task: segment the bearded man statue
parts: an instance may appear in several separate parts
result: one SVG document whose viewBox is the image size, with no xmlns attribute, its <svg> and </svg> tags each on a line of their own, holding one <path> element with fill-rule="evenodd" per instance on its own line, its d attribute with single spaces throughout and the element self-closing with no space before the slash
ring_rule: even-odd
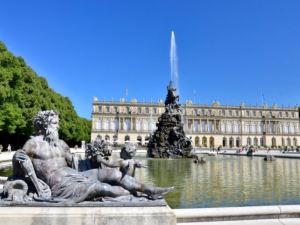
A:
<svg viewBox="0 0 300 225">
<path fill-rule="evenodd" d="M 80 172 L 72 168 L 73 155 L 70 151 L 69 147 L 63 140 L 59 139 L 58 129 L 59 127 L 59 117 L 57 113 L 51 110 L 39 112 L 33 120 L 34 127 L 37 135 L 32 137 L 27 141 L 22 149 L 17 151 L 13 158 L 13 175 L 9 180 L 15 180 L 19 179 L 25 181 L 29 187 L 28 191 L 33 190 L 37 193 L 37 199 L 47 201 L 51 200 L 62 201 L 69 200 L 75 202 L 79 202 L 98 199 L 101 197 L 115 197 L 133 194 L 140 192 L 145 194 L 154 199 L 174 189 L 172 188 L 162 188 L 149 186 L 138 181 L 133 177 L 123 174 L 117 169 L 94 169 Z"/>
</svg>

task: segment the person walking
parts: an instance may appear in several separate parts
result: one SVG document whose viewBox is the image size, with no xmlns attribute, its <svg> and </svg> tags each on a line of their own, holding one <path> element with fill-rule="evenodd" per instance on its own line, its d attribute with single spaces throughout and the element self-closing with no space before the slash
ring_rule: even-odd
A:
<svg viewBox="0 0 300 225">
<path fill-rule="evenodd" d="M 9 144 L 7 148 L 7 151 L 10 152 L 11 152 L 11 145 Z"/>
</svg>

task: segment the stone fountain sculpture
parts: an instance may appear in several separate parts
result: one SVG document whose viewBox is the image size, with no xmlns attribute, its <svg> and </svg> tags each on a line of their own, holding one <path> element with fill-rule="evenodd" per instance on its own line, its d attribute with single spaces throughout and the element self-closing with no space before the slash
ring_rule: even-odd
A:
<svg viewBox="0 0 300 225">
<path fill-rule="evenodd" d="M 122 147 L 120 154 L 120 160 L 113 161 L 109 161 L 101 157 L 98 157 L 98 160 L 104 165 L 111 168 L 119 168 L 123 175 L 123 176 L 128 175 L 134 177 L 135 175 L 136 168 L 146 168 L 148 167 L 143 165 L 138 161 L 133 158 L 136 154 L 137 149 L 135 144 L 128 142 Z"/>
<path fill-rule="evenodd" d="M 192 151 L 193 149 L 191 140 L 186 136 L 183 128 L 182 115 L 182 109 L 180 104 L 178 103 L 179 99 L 172 81 L 171 80 L 167 88 L 167 96 L 165 102 L 165 112 L 160 116 L 156 125 L 157 127 L 156 131 L 151 135 L 148 145 L 148 156 L 155 158 L 166 158 L 189 157 L 193 157 Z"/>
<path fill-rule="evenodd" d="M 17 151 L 13 157 L 13 174 L 4 185 L 4 190 L 1 195 L 1 204 L 8 201 L 13 203 L 40 202 L 54 203 L 65 202 L 75 204 L 86 201 L 98 201 L 107 197 L 114 198 L 121 196 L 130 196 L 140 193 L 146 196 L 150 199 L 155 199 L 172 190 L 174 188 L 162 188 L 149 186 L 140 182 L 132 176 L 124 175 L 117 169 L 104 169 L 98 168 L 80 172 L 72 167 L 74 164 L 74 154 L 71 153 L 67 144 L 58 137 L 59 119 L 57 112 L 50 110 L 39 112 L 34 119 L 33 122 L 37 135 L 30 138 L 25 144 L 22 149 Z"/>
<path fill-rule="evenodd" d="M 112 155 L 112 151 L 111 146 L 109 142 L 101 138 L 101 136 L 97 136 L 95 140 L 93 142 L 86 144 L 85 149 L 85 158 L 83 161 L 82 159 L 78 161 L 78 170 L 82 171 L 90 169 L 101 168 L 106 168 L 101 164 L 100 159 L 103 159 L 108 160 L 111 155 Z"/>
</svg>

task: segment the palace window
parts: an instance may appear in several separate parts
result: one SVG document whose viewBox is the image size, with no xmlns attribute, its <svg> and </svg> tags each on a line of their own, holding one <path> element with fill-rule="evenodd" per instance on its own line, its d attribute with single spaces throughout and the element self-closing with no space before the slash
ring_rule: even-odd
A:
<svg viewBox="0 0 300 225">
<path fill-rule="evenodd" d="M 102 112 L 102 106 L 98 106 L 98 111 L 101 112 Z"/>
<path fill-rule="evenodd" d="M 198 120 L 194 120 L 194 127 L 193 125 L 194 132 L 198 132 L 199 131 L 198 127 L 199 129 L 199 121 Z"/>
<path fill-rule="evenodd" d="M 283 124 L 283 133 L 288 133 L 288 124 L 284 123 Z"/>
<path fill-rule="evenodd" d="M 136 130 L 139 131 L 141 130 L 141 121 L 142 120 L 138 119 L 136 121 Z"/>
<path fill-rule="evenodd" d="M 295 132 L 294 125 L 292 122 L 289 127 L 289 133 L 293 133 L 292 134 Z"/>
<path fill-rule="evenodd" d="M 258 146 L 258 140 L 256 136 L 253 140 L 253 144 L 256 146 Z"/>
<path fill-rule="evenodd" d="M 115 130 L 115 123 L 114 119 L 111 118 L 110 121 L 110 128 L 111 130 Z"/>
<path fill-rule="evenodd" d="M 287 145 L 290 146 L 291 146 L 291 139 L 289 138 L 287 138 Z"/>
<path fill-rule="evenodd" d="M 141 114 L 142 112 L 142 108 L 140 106 L 138 109 L 138 113 Z"/>
<path fill-rule="evenodd" d="M 147 119 L 143 119 L 143 129 L 144 131 L 148 131 L 149 125 L 148 127 L 149 123 L 148 125 L 148 120 Z"/>
<path fill-rule="evenodd" d="M 250 146 L 252 144 L 251 139 L 249 136 L 247 139 L 247 145 Z"/>
<path fill-rule="evenodd" d="M 256 133 L 256 124 L 255 123 L 251 123 L 250 128 L 250 132 L 252 133 Z"/>
<path fill-rule="evenodd" d="M 157 114 L 157 108 L 153 108 L 153 113 L 156 114 Z"/>
<path fill-rule="evenodd" d="M 108 106 L 106 106 L 106 112 L 109 113 L 110 111 L 110 107 Z"/>
<path fill-rule="evenodd" d="M 232 123 L 230 122 L 227 123 L 227 127 L 226 131 L 229 133 L 233 132 L 232 131 Z"/>
<path fill-rule="evenodd" d="M 146 111 L 146 113 L 149 114 L 149 108 L 147 106 Z"/>
<path fill-rule="evenodd" d="M 260 146 L 264 146 L 264 140 L 261 136 L 260 141 Z"/>
<path fill-rule="evenodd" d="M 221 132 L 224 133 L 225 131 L 225 125 L 222 121 L 221 126 Z"/>
<path fill-rule="evenodd" d="M 206 132 L 206 121 L 201 121 L 201 130 L 202 132 Z"/>
<path fill-rule="evenodd" d="M 213 129 L 213 125 L 212 121 L 209 121 L 208 124 L 208 132 L 212 132 L 214 128 Z"/>
<path fill-rule="evenodd" d="M 249 133 L 250 128 L 248 127 L 250 127 L 249 123 L 246 123 L 245 126 L 245 132 L 248 133 Z"/>
<path fill-rule="evenodd" d="M 119 130 L 119 121 L 116 117 L 114 120 L 114 128 L 115 130 Z"/>
<path fill-rule="evenodd" d="M 109 130 L 110 126 L 110 121 L 107 117 L 107 119 L 104 119 L 103 123 L 103 127 L 101 127 L 105 130 Z"/>
<path fill-rule="evenodd" d="M 125 131 L 131 130 L 131 122 L 130 118 L 125 118 L 123 126 Z"/>
<path fill-rule="evenodd" d="M 101 129 L 102 125 L 101 127 L 102 123 L 102 119 L 98 119 L 98 121 L 96 123 L 96 129 Z"/>
<path fill-rule="evenodd" d="M 234 124 L 233 129 L 234 133 L 238 133 L 239 131 L 238 127 L 239 129 L 237 122 L 234 122 Z"/>
</svg>

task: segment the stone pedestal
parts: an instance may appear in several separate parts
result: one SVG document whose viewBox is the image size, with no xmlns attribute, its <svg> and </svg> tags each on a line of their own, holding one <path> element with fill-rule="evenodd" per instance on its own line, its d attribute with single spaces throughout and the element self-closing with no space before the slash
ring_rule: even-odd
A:
<svg viewBox="0 0 300 225">
<path fill-rule="evenodd" d="M 0 207 L 0 224 L 11 225 L 21 224 L 24 225 L 96 225 L 167 225 L 176 225 L 176 216 L 168 206 L 142 207 L 40 207 L 14 207 Z"/>
</svg>

